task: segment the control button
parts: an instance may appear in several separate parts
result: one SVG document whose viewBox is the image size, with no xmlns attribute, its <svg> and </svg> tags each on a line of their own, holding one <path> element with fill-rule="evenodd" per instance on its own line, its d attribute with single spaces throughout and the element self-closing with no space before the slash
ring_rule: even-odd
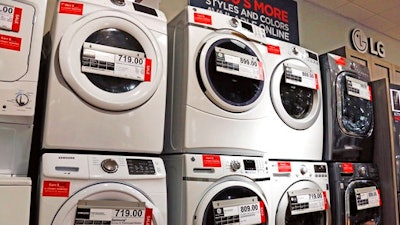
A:
<svg viewBox="0 0 400 225">
<path fill-rule="evenodd" d="M 300 168 L 300 173 L 303 175 L 307 173 L 308 171 L 307 167 L 303 166 Z"/>
<path fill-rule="evenodd" d="M 364 167 L 360 167 L 358 171 L 359 173 L 359 175 L 364 176 L 366 175 L 366 168 Z"/>
<path fill-rule="evenodd" d="M 110 173 L 115 173 L 118 169 L 118 164 L 115 160 L 111 159 L 106 159 L 101 162 L 101 167 L 105 172 Z"/>
<path fill-rule="evenodd" d="M 240 162 L 236 160 L 232 160 L 230 164 L 231 169 L 234 171 L 235 171 L 239 170 L 241 166 Z"/>
<path fill-rule="evenodd" d="M 29 102 L 29 97 L 25 94 L 19 94 L 15 97 L 17 98 L 15 99 L 17 104 L 19 105 L 17 106 L 24 106 L 28 104 Z"/>
<path fill-rule="evenodd" d="M 119 6 L 124 6 L 125 4 L 125 0 L 111 0 L 112 3 Z"/>
<path fill-rule="evenodd" d="M 236 18 L 232 18 L 229 22 L 229 23 L 232 27 L 237 28 L 239 23 L 239 22 Z"/>
<path fill-rule="evenodd" d="M 295 46 L 292 50 L 293 54 L 297 55 L 298 53 L 299 55 L 299 52 Z"/>
</svg>

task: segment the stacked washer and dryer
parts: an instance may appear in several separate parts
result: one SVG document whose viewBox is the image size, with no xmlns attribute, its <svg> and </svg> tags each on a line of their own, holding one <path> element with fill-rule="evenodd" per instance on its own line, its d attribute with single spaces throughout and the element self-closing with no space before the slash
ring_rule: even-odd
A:
<svg viewBox="0 0 400 225">
<path fill-rule="evenodd" d="M 323 132 L 322 95 L 320 71 L 318 57 L 316 53 L 295 45 L 265 37 L 265 31 L 257 26 L 220 13 L 189 6 L 168 24 L 169 60 L 164 155 L 168 177 L 168 206 L 175 210 L 169 210 L 169 224 L 185 225 L 190 224 L 262 224 L 277 225 L 302 223 L 330 225 L 330 213 L 328 167 L 322 160 Z M 286 137 L 284 143 L 281 137 Z"/>
<path fill-rule="evenodd" d="M 167 23 L 163 13 L 150 5 L 154 5 L 155 1 L 144 1 L 140 4 L 129 0 L 107 0 L 93 1 L 87 0 L 67 1 L 59 0 L 56 5 L 50 35 L 52 44 L 46 83 L 43 116 L 42 151 L 38 187 L 38 225 L 113 224 L 120 220 L 127 224 L 152 224 L 167 225 L 166 174 L 163 161 L 160 157 L 163 148 L 167 63 Z"/>
<path fill-rule="evenodd" d="M 29 225 L 30 209 L 31 180 L 28 176 L 28 170 L 34 122 L 34 114 L 36 102 L 38 79 L 39 75 L 40 55 L 42 43 L 42 36 L 45 22 L 46 0 L 2 0 L 0 4 L 1 11 L 0 16 L 0 68 L 2 72 L 0 76 L 0 144 L 1 148 L 0 157 L 0 224 L 12 224 Z"/>
<path fill-rule="evenodd" d="M 337 55 L 328 53 L 320 56 L 324 96 L 324 160 L 328 162 L 330 174 L 331 197 L 333 212 L 332 220 L 334 225 L 347 224 L 382 224 L 382 207 L 378 169 L 376 164 L 372 163 L 373 149 L 374 113 L 369 71 L 367 67 Z"/>
</svg>

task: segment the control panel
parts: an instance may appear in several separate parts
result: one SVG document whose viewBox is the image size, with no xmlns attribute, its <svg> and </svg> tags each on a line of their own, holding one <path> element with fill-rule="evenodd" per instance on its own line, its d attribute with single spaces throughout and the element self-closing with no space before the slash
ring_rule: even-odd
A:
<svg viewBox="0 0 400 225">
<path fill-rule="evenodd" d="M 32 83 L 26 82 L 28 83 L 19 82 L 18 85 L 6 84 L 3 88 L 3 84 L 0 90 L 0 115 L 21 116 L 33 116 L 34 114 L 36 93 L 36 83 Z M 17 87 L 13 86 L 19 86 Z"/>
</svg>

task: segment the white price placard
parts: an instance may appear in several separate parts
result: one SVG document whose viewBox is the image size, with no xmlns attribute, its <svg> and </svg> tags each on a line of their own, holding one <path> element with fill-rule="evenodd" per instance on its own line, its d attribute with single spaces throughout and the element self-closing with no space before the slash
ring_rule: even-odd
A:
<svg viewBox="0 0 400 225">
<path fill-rule="evenodd" d="M 78 204 L 75 219 L 75 225 L 80 224 L 99 224 L 122 225 L 151 225 L 152 221 L 152 209 L 146 208 L 144 202 L 135 202 L 113 201 L 104 201 L 86 200 L 82 200 L 78 202 Z"/>
<path fill-rule="evenodd" d="M 367 82 L 357 79 L 356 79 L 352 77 L 346 76 L 346 83 L 348 96 L 349 95 L 356 97 L 365 99 L 371 101 L 371 91 L 369 87 Z"/>
<path fill-rule="evenodd" d="M 291 84 L 308 88 L 313 89 L 317 89 L 319 88 L 318 83 L 318 76 L 317 74 L 313 74 L 310 69 L 305 68 L 298 66 L 288 64 L 284 64 L 284 68 L 285 82 Z"/>
<path fill-rule="evenodd" d="M 22 9 L 17 7 L 0 4 L 0 29 L 17 32 L 19 31 L 20 27 L 22 13 Z"/>
<path fill-rule="evenodd" d="M 319 189 L 302 189 L 304 190 L 291 191 L 287 192 L 288 196 L 289 204 L 291 212 L 292 215 L 296 215 L 308 213 L 325 210 L 325 200 L 323 192 Z"/>
<path fill-rule="evenodd" d="M 252 225 L 256 224 L 265 223 L 266 219 L 265 211 L 265 207 L 263 202 L 257 200 L 259 199 L 255 196 L 251 197 L 241 198 L 236 199 L 215 201 L 212 202 L 214 210 L 214 219 L 217 224 L 226 225 Z"/>
<path fill-rule="evenodd" d="M 357 210 L 361 210 L 369 208 L 376 207 L 380 206 L 380 196 L 378 191 L 375 186 L 371 186 L 371 187 L 358 188 L 354 189 L 357 204 Z"/>
<path fill-rule="evenodd" d="M 85 42 L 83 46 L 83 52 L 81 62 L 82 63 L 81 70 L 83 72 L 91 73 L 128 79 L 142 81 L 151 81 L 151 59 L 145 58 L 145 53 L 107 46 Z"/>
<path fill-rule="evenodd" d="M 215 47 L 216 61 L 216 71 L 220 72 L 244 77 L 257 80 L 264 80 L 263 70 L 262 68 L 262 64 L 257 57 L 250 55 L 242 53 L 219 47 Z"/>
</svg>

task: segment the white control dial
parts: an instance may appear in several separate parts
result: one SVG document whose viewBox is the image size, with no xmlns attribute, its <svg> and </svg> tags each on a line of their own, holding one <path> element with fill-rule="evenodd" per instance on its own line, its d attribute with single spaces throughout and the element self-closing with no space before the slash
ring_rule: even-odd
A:
<svg viewBox="0 0 400 225">
<path fill-rule="evenodd" d="M 300 168 L 300 173 L 303 175 L 307 173 L 308 171 L 307 167 L 303 166 Z"/>
<path fill-rule="evenodd" d="M 101 162 L 101 167 L 103 170 L 104 171 L 108 173 L 115 173 L 118 169 L 118 164 L 115 160 L 111 159 L 106 159 Z"/>
</svg>

